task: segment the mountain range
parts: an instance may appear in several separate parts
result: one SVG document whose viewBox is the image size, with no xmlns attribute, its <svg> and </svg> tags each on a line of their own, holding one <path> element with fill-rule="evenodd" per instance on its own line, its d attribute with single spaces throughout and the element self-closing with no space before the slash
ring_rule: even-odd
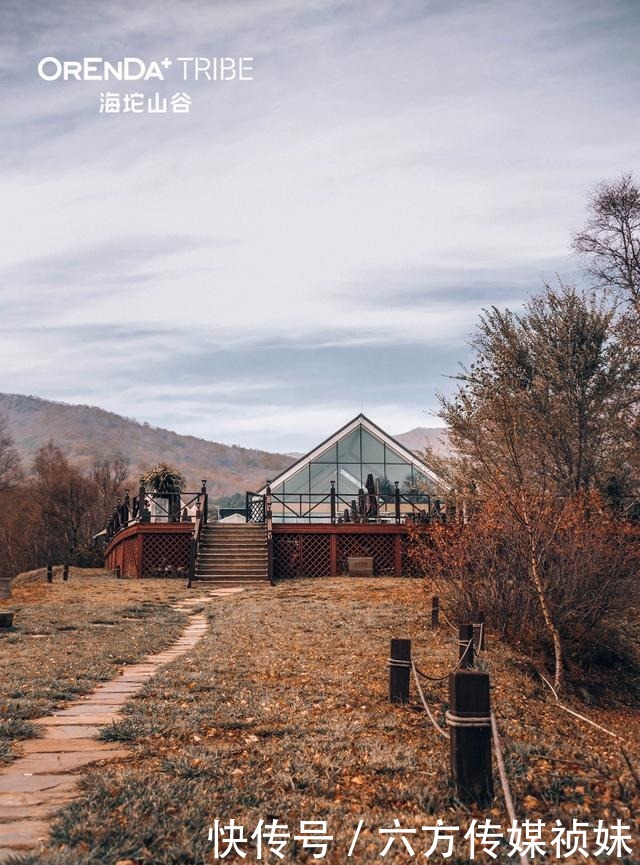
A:
<svg viewBox="0 0 640 865">
<path fill-rule="evenodd" d="M 266 478 L 275 476 L 293 462 L 292 454 L 275 453 L 210 441 L 142 423 L 96 407 L 61 403 L 30 396 L 0 393 L 0 417 L 7 418 L 7 425 L 27 469 L 39 447 L 51 441 L 61 446 L 71 462 L 86 470 L 90 468 L 94 460 L 122 456 L 130 461 L 132 481 L 136 479 L 152 465 L 162 460 L 174 464 L 187 479 L 187 490 L 199 489 L 202 478 L 207 478 L 210 493 L 215 496 L 225 496 L 262 486 Z M 441 429 L 418 427 L 395 437 L 412 450 L 419 450 L 428 442 L 437 450 L 447 449 L 439 440 L 444 435 Z"/>
</svg>

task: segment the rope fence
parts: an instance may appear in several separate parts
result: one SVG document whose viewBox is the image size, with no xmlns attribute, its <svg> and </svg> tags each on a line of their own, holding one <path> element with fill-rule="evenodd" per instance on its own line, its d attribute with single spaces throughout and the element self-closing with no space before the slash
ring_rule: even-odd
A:
<svg viewBox="0 0 640 865">
<path fill-rule="evenodd" d="M 491 746 L 492 742 L 507 813 L 512 825 L 517 825 L 517 817 L 510 789 L 496 717 L 490 709 L 489 694 L 489 674 L 470 669 L 474 662 L 474 650 L 482 652 L 484 645 L 484 614 L 477 625 L 467 624 L 457 629 L 442 615 L 443 619 L 458 635 L 459 658 L 456 664 L 443 676 L 430 676 L 415 664 L 411 652 L 411 641 L 406 639 L 392 639 L 389 660 L 389 695 L 391 702 L 406 703 L 409 699 L 409 684 L 412 677 L 426 716 L 438 735 L 449 743 L 452 775 L 461 801 L 475 801 L 489 807 L 493 798 L 493 775 L 491 763 Z M 449 682 L 449 707 L 445 714 L 446 728 L 442 727 L 428 703 L 420 679 L 435 683 Z M 432 626 L 439 623 L 439 599 L 434 598 L 432 612 Z M 525 853 L 519 853 L 521 865 L 531 865 Z"/>
<path fill-rule="evenodd" d="M 517 823 L 517 817 L 510 789 L 508 778 L 504 761 L 501 741 L 495 713 L 491 711 L 490 716 L 490 721 L 497 766 L 506 809 L 512 826 Z M 521 865 L 529 865 L 529 857 L 524 853 L 520 853 L 520 857 Z"/>
<path fill-rule="evenodd" d="M 510 788 L 497 718 L 489 704 L 489 672 L 474 670 L 474 651 L 479 654 L 486 652 L 484 614 L 478 614 L 479 622 L 455 627 L 439 607 L 439 598 L 433 598 L 431 627 L 438 627 L 440 617 L 458 636 L 457 642 L 460 656 L 457 663 L 445 675 L 431 676 L 417 666 L 411 657 L 411 640 L 393 640 L 389 661 L 391 702 L 409 702 L 409 684 L 412 676 L 423 709 L 429 721 L 439 735 L 449 742 L 451 773 L 460 800 L 488 807 L 493 799 L 493 777 L 491 751 L 493 745 L 499 781 L 507 813 L 512 826 L 519 823 Z M 623 745 L 629 745 L 629 740 L 562 703 L 557 691 L 545 676 L 538 671 L 541 678 L 553 695 L 557 706 L 572 717 L 615 739 L 619 744 L 621 753 L 636 785 L 640 790 L 640 775 Z M 421 679 L 436 684 L 449 680 L 449 708 L 445 713 L 446 729 L 440 724 L 425 695 Z M 530 865 L 530 860 L 526 853 L 519 852 L 520 865 Z"/>
<path fill-rule="evenodd" d="M 415 664 L 411 663 L 411 667 L 415 682 L 423 707 L 427 716 L 438 733 L 446 739 L 450 740 L 450 734 L 440 726 L 431 711 L 426 701 L 418 676 L 418 672 Z"/>
</svg>

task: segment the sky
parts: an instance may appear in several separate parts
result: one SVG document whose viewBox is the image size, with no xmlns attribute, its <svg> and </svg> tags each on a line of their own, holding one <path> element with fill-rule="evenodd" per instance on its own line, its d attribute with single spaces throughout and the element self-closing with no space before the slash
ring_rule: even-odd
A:
<svg viewBox="0 0 640 865">
<path fill-rule="evenodd" d="M 468 358 L 468 339 L 483 306 L 517 306 L 547 280 L 582 281 L 569 239 L 583 224 L 588 192 L 597 181 L 638 169 L 640 3 L 635 0 L 448 0 L 143 0 L 94 4 L 79 0 L 0 0 L 0 391 L 98 406 L 160 426 L 218 441 L 287 452 L 307 450 L 362 410 L 391 433 L 438 424 L 436 392 L 450 393 L 458 364 Z M 36 70 L 43 57 L 172 60 L 164 81 L 43 81 Z M 252 57 L 253 81 L 181 81 L 176 57 Z M 100 92 L 189 95 L 189 113 L 100 113 Z"/>
</svg>

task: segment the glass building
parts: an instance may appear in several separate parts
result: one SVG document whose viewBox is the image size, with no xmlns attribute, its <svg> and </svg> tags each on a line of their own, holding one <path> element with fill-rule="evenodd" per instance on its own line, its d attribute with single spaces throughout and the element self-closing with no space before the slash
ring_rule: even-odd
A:
<svg viewBox="0 0 640 865">
<path fill-rule="evenodd" d="M 283 522 L 323 522 L 330 519 L 331 491 L 333 486 L 337 513 L 357 510 L 364 494 L 375 495 L 380 522 L 385 520 L 385 508 L 393 499 L 397 485 L 405 503 L 429 501 L 431 496 L 441 495 L 447 487 L 416 455 L 361 414 L 347 424 L 271 482 L 273 520 Z"/>
</svg>

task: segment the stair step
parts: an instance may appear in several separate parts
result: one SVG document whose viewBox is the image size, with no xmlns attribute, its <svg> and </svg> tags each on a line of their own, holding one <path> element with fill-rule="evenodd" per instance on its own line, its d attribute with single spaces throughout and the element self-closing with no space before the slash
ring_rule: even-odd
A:
<svg viewBox="0 0 640 865">
<path fill-rule="evenodd" d="M 198 565 L 196 568 L 196 573 L 228 571 L 231 573 L 244 572 L 259 572 L 261 573 L 267 570 L 266 562 L 261 565 L 219 563 L 220 564 L 214 564 Z"/>
<path fill-rule="evenodd" d="M 246 543 L 230 542 L 218 540 L 212 542 L 208 541 L 199 543 L 199 548 L 215 549 L 224 548 L 243 550 L 248 549 L 266 549 L 266 542 L 261 543 L 257 542 Z"/>
<path fill-rule="evenodd" d="M 242 569 L 247 570 L 265 570 L 268 565 L 266 560 L 259 562 L 232 562 L 221 560 L 212 562 L 202 561 L 197 561 L 196 566 L 198 571 L 226 568 L 234 570 Z"/>
<path fill-rule="evenodd" d="M 222 557 L 214 559 L 197 558 L 197 567 L 231 567 L 235 568 L 240 567 L 249 567 L 262 568 L 267 567 L 268 562 L 267 558 L 255 559 L 231 559 Z"/>
<path fill-rule="evenodd" d="M 201 574 L 227 574 L 231 575 L 240 574 L 247 574 L 251 575 L 260 574 L 267 574 L 267 568 L 198 568 L 196 571 L 196 575 Z"/>
<path fill-rule="evenodd" d="M 226 548 L 217 548 L 215 549 L 205 550 L 199 549 L 198 555 L 204 554 L 208 557 L 223 555 L 233 558 L 244 558 L 246 557 L 255 558 L 267 557 L 267 552 L 265 549 L 245 550 L 230 550 Z"/>
<path fill-rule="evenodd" d="M 197 578 L 192 581 L 192 585 L 199 584 L 207 585 L 226 586 L 249 585 L 258 585 L 268 583 L 268 579 L 252 579 L 240 580 L 219 578 Z"/>
</svg>

